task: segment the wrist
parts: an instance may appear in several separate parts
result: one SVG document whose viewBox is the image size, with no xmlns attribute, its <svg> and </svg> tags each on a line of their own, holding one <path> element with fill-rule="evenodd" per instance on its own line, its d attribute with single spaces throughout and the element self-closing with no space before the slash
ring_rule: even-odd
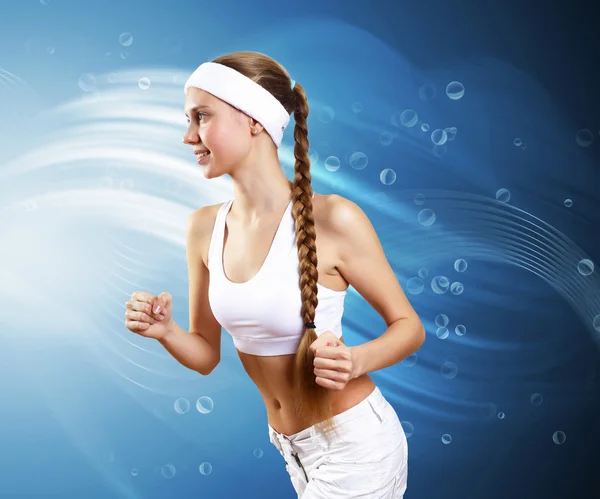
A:
<svg viewBox="0 0 600 499">
<path fill-rule="evenodd" d="M 165 326 L 165 332 L 161 338 L 161 341 L 166 340 L 174 335 L 176 331 L 176 324 L 171 317 Z"/>
<path fill-rule="evenodd" d="M 351 379 L 358 378 L 364 374 L 362 354 L 362 350 L 357 346 L 351 346 L 349 348 L 351 356 L 352 370 L 350 374 Z"/>
</svg>

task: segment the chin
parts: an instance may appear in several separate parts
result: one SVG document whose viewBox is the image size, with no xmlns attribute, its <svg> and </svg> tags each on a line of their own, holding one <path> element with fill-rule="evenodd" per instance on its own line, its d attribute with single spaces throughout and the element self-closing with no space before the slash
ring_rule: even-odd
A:
<svg viewBox="0 0 600 499">
<path fill-rule="evenodd" d="M 210 164 L 204 165 L 199 165 L 202 169 L 204 176 L 206 179 L 210 179 L 217 178 L 225 174 L 226 172 L 220 170 L 209 163 Z"/>
</svg>

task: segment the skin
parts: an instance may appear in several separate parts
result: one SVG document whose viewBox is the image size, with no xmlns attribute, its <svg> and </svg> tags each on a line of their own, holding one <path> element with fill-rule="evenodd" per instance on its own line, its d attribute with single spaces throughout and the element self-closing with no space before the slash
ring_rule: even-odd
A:
<svg viewBox="0 0 600 499">
<path fill-rule="evenodd" d="M 340 413 L 360 402 L 372 392 L 375 385 L 368 373 L 393 365 L 418 350 L 425 339 L 425 332 L 420 320 L 404 294 L 386 258 L 376 233 L 364 212 L 354 203 L 340 196 L 315 194 L 313 201 L 318 259 L 319 284 L 335 290 L 344 290 L 351 284 L 381 316 L 387 325 L 385 332 L 373 340 L 357 346 L 348 346 L 329 332 L 323 333 L 310 347 L 315 353 L 315 375 L 317 383 L 331 389 L 334 414 Z M 186 95 L 185 112 L 190 122 L 182 141 L 195 149 L 211 150 L 207 163 L 199 166 L 208 180 L 228 173 L 233 180 L 235 201 L 227 217 L 223 262 L 226 276 L 233 282 L 246 282 L 257 273 L 266 257 L 278 224 L 291 196 L 291 188 L 279 162 L 276 146 L 260 123 L 208 93 L 191 87 Z M 201 336 L 210 353 L 213 369 L 220 360 L 221 327 L 212 314 L 207 298 L 209 275 L 207 267 L 207 254 L 217 212 L 221 204 L 201 207 L 190 216 L 187 229 L 187 248 L 190 283 L 190 330 Z M 270 425 L 281 433 L 291 435 L 304 428 L 295 413 L 292 385 L 294 355 L 258 356 L 238 352 L 242 364 L 263 397 Z M 171 317 L 171 296 L 166 292 L 156 297 L 138 291 L 127 304 L 126 325 L 133 331 L 166 343 L 165 338 L 175 329 Z M 197 105 L 207 106 L 196 111 L 191 109 Z"/>
</svg>

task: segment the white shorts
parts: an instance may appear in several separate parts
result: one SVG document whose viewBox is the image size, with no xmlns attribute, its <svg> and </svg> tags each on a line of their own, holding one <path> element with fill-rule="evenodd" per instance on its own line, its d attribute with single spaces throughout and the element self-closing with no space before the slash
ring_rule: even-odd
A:
<svg viewBox="0 0 600 499">
<path fill-rule="evenodd" d="M 268 424 L 270 441 L 274 444 L 286 461 L 286 468 L 298 497 L 304 499 L 402 499 L 407 487 L 408 451 L 406 436 L 395 411 L 377 387 L 368 397 L 355 406 L 333 417 L 339 438 L 329 440 L 313 426 L 290 436 L 280 434 Z"/>
</svg>

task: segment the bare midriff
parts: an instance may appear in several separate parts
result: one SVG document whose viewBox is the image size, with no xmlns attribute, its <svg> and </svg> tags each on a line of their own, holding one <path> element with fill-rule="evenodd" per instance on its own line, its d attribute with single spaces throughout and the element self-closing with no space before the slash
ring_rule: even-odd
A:
<svg viewBox="0 0 600 499">
<path fill-rule="evenodd" d="M 258 356 L 237 352 L 246 371 L 257 387 L 263 398 L 267 412 L 269 425 L 278 432 L 285 435 L 292 435 L 302 430 L 306 427 L 298 416 L 296 409 L 293 385 L 293 378 L 295 354 L 274 356 Z M 356 405 L 366 398 L 374 389 L 375 385 L 371 377 L 366 374 L 349 381 L 343 390 L 331 390 L 333 415 L 338 414 Z"/>
</svg>

